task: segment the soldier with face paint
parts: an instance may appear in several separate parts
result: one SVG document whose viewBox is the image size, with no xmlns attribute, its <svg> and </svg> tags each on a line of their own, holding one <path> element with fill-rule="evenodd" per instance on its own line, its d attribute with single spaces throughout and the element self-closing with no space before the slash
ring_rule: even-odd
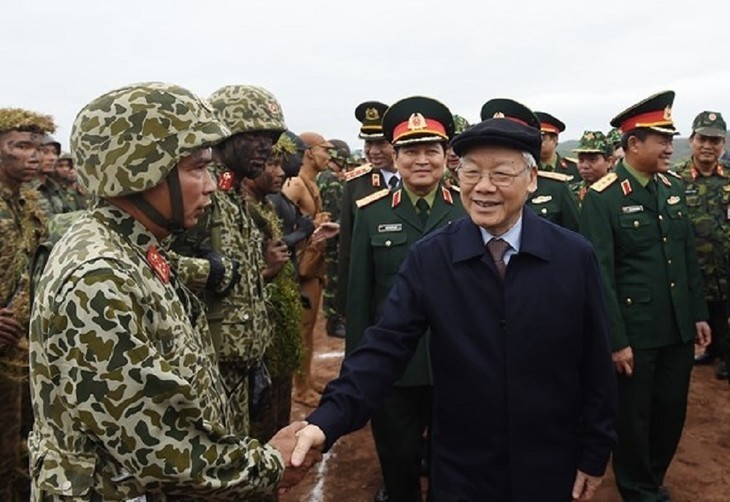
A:
<svg viewBox="0 0 730 502">
<path fill-rule="evenodd" d="M 284 469 L 284 461 L 300 423 L 276 436 L 267 444 L 239 435 L 216 362 L 216 355 L 201 302 L 184 286 L 168 260 L 166 248 L 172 233 L 194 226 L 209 204 L 216 185 L 208 171 L 213 146 L 231 135 L 227 128 L 217 120 L 208 104 L 185 89 L 166 83 L 143 83 L 120 88 L 96 98 L 81 110 L 72 127 L 71 144 L 82 185 L 99 199 L 93 209 L 84 213 L 55 245 L 41 280 L 31 323 L 31 387 L 36 425 L 28 440 L 33 470 L 33 500 L 137 500 L 158 501 L 182 498 L 237 501 L 257 493 L 271 493 L 278 484 L 285 487 L 301 478 L 301 472 Z"/>
<path fill-rule="evenodd" d="M 29 269 L 30 261 L 45 232 L 45 217 L 38 205 L 38 193 L 30 186 L 39 169 L 40 145 L 44 134 L 55 130 L 55 125 L 50 117 L 20 109 L 0 108 L 0 395 L 3 401 L 0 411 L 0 500 L 13 500 L 14 485 L 18 489 L 16 496 L 27 498 L 29 486 L 27 475 L 27 458 L 20 459 L 21 443 L 32 420 L 32 415 L 25 402 L 28 396 L 27 367 L 27 337 L 31 303 Z"/>
</svg>

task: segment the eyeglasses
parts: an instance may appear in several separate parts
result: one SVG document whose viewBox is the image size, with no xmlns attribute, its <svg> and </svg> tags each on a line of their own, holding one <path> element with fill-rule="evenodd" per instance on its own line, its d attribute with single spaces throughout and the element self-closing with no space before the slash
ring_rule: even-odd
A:
<svg viewBox="0 0 730 502">
<path fill-rule="evenodd" d="M 457 177 L 460 183 L 469 185 L 476 184 L 481 181 L 483 177 L 487 177 L 492 185 L 499 187 L 507 187 L 513 184 L 516 178 L 517 178 L 530 168 L 526 167 L 516 173 L 509 173 L 504 171 L 499 168 L 497 170 L 489 171 L 486 170 L 482 171 L 474 167 L 466 166 L 460 166 L 457 170 Z"/>
</svg>

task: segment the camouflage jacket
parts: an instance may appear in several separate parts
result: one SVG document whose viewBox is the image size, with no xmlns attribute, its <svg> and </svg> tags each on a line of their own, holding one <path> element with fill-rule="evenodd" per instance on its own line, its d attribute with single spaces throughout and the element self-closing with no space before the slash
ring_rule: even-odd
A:
<svg viewBox="0 0 730 502">
<path fill-rule="evenodd" d="M 19 193 L 14 193 L 0 181 L 0 306 L 12 308 L 15 312 L 15 318 L 24 326 L 28 326 L 30 314 L 30 276 L 30 263 L 38 245 L 45 235 L 45 216 L 38 206 L 38 193 L 29 186 L 22 187 Z"/>
<path fill-rule="evenodd" d="M 323 205 L 322 211 L 330 213 L 332 222 L 339 222 L 340 218 L 340 209 L 344 184 L 333 171 L 327 169 L 319 174 L 316 179 Z"/>
<path fill-rule="evenodd" d="M 75 209 L 70 205 L 66 191 L 62 186 L 48 176 L 44 182 L 36 181 L 34 186 L 40 195 L 39 201 L 39 205 L 46 215 L 49 218 L 55 214 L 70 212 Z"/>
<path fill-rule="evenodd" d="M 260 363 L 272 337 L 272 330 L 267 311 L 265 283 L 262 274 L 264 264 L 262 236 L 251 217 L 244 196 L 231 186 L 219 179 L 227 173 L 221 166 L 214 166 L 213 171 L 219 181 L 219 188 L 212 196 L 212 209 L 199 221 L 198 225 L 175 243 L 173 249 L 182 256 L 174 258 L 182 281 L 196 291 L 204 291 L 203 296 L 208 309 L 207 314 L 215 345 L 220 359 L 242 364 L 244 372 Z M 225 272 L 221 284 L 230 290 L 223 292 L 204 290 L 211 271 L 209 260 L 194 257 L 203 255 L 206 249 L 212 249 L 219 253 Z M 240 274 L 240 279 L 233 277 Z"/>
<path fill-rule="evenodd" d="M 68 230 L 54 248 L 39 286 L 38 302 L 32 316 L 30 345 L 31 393 L 36 423 L 29 437 L 34 500 L 126 500 L 145 495 L 148 501 L 187 498 L 217 500 L 239 500 L 254 492 L 269 492 L 279 481 L 283 467 L 281 456 L 271 447 L 256 440 L 230 435 L 229 417 L 220 375 L 214 362 L 212 345 L 201 303 L 179 282 L 174 272 L 167 268 L 163 252 L 153 251 L 162 245 L 140 224 L 124 212 L 103 202 L 98 207 L 83 214 Z"/>
<path fill-rule="evenodd" d="M 691 159 L 674 165 L 673 170 L 680 174 L 685 185 L 685 195 L 697 245 L 697 254 L 704 281 L 706 300 L 726 303 L 728 299 L 727 277 L 730 272 L 730 173 L 724 165 L 718 164 L 711 176 L 702 176 L 692 164 Z"/>
</svg>

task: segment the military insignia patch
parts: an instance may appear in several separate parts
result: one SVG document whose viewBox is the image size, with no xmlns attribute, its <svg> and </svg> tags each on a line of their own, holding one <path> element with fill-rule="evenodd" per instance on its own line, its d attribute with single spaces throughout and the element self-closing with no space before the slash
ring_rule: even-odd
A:
<svg viewBox="0 0 730 502">
<path fill-rule="evenodd" d="M 407 126 L 408 130 L 416 130 L 423 129 L 427 127 L 426 121 L 424 117 L 421 113 L 416 112 L 411 115 L 408 121 L 408 125 Z"/>
<path fill-rule="evenodd" d="M 591 189 L 598 192 L 602 192 L 604 190 L 618 179 L 618 177 L 615 172 L 609 172 L 604 176 L 590 186 Z"/>
<path fill-rule="evenodd" d="M 679 196 L 673 195 L 667 199 L 667 204 L 671 205 L 675 205 L 680 202 L 681 198 Z"/>
<path fill-rule="evenodd" d="M 672 110 L 671 106 L 666 106 L 664 110 L 663 116 L 664 120 L 669 121 L 673 120 L 672 119 Z"/>
<path fill-rule="evenodd" d="M 380 119 L 379 113 L 377 109 L 373 107 L 371 107 L 366 109 L 365 114 L 365 118 L 369 121 L 375 121 Z"/>
<path fill-rule="evenodd" d="M 398 232 L 402 231 L 402 224 L 398 223 L 393 223 L 395 224 L 380 224 L 377 229 L 378 233 Z"/>
<path fill-rule="evenodd" d="M 624 196 L 625 196 L 629 195 L 632 191 L 631 182 L 627 179 L 626 179 L 621 182 L 621 188 Z"/>
<path fill-rule="evenodd" d="M 453 200 L 452 196 L 450 192 L 446 187 L 442 187 L 442 195 L 445 202 L 450 205 L 453 205 Z"/>
<path fill-rule="evenodd" d="M 357 178 L 366 174 L 372 170 L 372 166 L 368 164 L 363 166 L 358 167 L 344 174 L 345 180 L 348 181 Z"/>
<path fill-rule="evenodd" d="M 232 187 L 234 176 L 231 171 L 225 171 L 219 175 L 218 182 L 218 189 L 222 191 L 229 191 Z"/>
<path fill-rule="evenodd" d="M 371 178 L 371 182 L 373 187 L 380 187 L 381 183 L 380 182 L 380 177 L 378 173 L 373 173 Z"/>
<path fill-rule="evenodd" d="M 166 284 L 169 282 L 170 266 L 165 259 L 159 252 L 155 246 L 149 246 L 147 253 L 147 260 L 154 272 L 162 282 Z"/>
<path fill-rule="evenodd" d="M 386 196 L 391 192 L 386 188 L 379 191 L 373 193 L 369 195 L 357 200 L 355 203 L 358 208 L 361 208 Z"/>
<path fill-rule="evenodd" d="M 400 204 L 402 195 L 402 190 L 399 189 L 393 193 L 391 205 L 392 209 L 396 207 Z"/>
<path fill-rule="evenodd" d="M 530 203 L 537 204 L 542 204 L 550 201 L 554 198 L 550 195 L 542 195 L 544 196 L 539 196 L 532 199 Z"/>
<path fill-rule="evenodd" d="M 670 187 L 671 187 L 671 183 L 666 176 L 665 177 L 662 173 L 658 173 L 657 176 L 662 182 L 665 186 Z"/>
<path fill-rule="evenodd" d="M 493 118 L 505 118 L 505 114 L 502 112 L 495 112 L 492 117 Z"/>
</svg>

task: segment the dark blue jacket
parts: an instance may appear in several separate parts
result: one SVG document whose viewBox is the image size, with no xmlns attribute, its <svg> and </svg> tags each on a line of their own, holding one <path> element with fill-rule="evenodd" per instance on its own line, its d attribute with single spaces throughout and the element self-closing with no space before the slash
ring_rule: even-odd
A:
<svg viewBox="0 0 730 502">
<path fill-rule="evenodd" d="M 404 369 L 425 330 L 430 326 L 434 392 L 430 487 L 435 501 L 568 501 L 577 468 L 593 476 L 603 474 L 615 439 L 613 426 L 617 397 L 599 271 L 592 247 L 582 236 L 540 219 L 530 211 L 523 211 L 521 251 L 509 261 L 504 284 L 499 280 L 493 260 L 485 248 L 479 229 L 467 216 L 415 243 L 399 272 L 377 325 L 366 330 L 361 345 L 343 361 L 340 377 L 329 384 L 319 407 L 307 420 L 323 429 L 330 447 L 337 438 L 363 426 Z"/>
</svg>

